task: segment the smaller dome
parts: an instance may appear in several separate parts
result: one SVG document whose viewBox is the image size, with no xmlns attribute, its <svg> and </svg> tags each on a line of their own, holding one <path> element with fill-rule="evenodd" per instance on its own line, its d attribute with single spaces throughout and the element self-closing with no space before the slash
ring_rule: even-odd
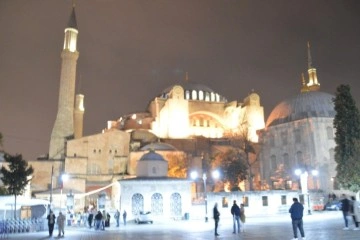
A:
<svg viewBox="0 0 360 240">
<path fill-rule="evenodd" d="M 163 155 L 161 155 L 157 153 L 152 150 L 150 150 L 150 151 L 142 156 L 139 161 L 166 161 L 162 156 Z"/>
<path fill-rule="evenodd" d="M 158 151 L 177 151 L 177 149 L 173 146 L 169 144 L 165 143 L 157 142 L 156 143 L 152 143 L 144 146 L 139 150 L 144 151 L 151 151 L 149 150 Z"/>
<path fill-rule="evenodd" d="M 291 98 L 285 100 L 280 103 L 273 109 L 268 118 L 266 123 L 266 127 L 273 126 L 280 124 L 286 123 L 312 117 L 330 118 L 334 118 L 335 116 L 334 104 L 332 100 L 335 97 L 332 95 L 324 92 L 314 91 L 309 92 L 304 92 L 297 95 Z"/>
</svg>

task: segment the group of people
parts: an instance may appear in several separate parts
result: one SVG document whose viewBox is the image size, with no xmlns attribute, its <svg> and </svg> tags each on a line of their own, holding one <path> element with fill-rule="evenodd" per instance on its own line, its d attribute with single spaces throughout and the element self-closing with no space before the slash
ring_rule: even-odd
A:
<svg viewBox="0 0 360 240">
<path fill-rule="evenodd" d="M 53 234 L 54 227 L 56 222 L 58 226 L 58 237 L 64 237 L 64 229 L 66 217 L 65 216 L 60 210 L 59 215 L 56 219 L 56 217 L 55 215 L 51 209 L 47 217 L 48 225 L 49 236 L 51 237 Z"/>
<path fill-rule="evenodd" d="M 92 227 L 94 223 L 94 225 L 95 230 L 105 230 L 105 227 L 109 227 L 110 225 L 110 221 L 111 217 L 109 213 L 104 210 L 102 212 L 100 211 L 95 212 L 89 211 L 88 217 L 87 219 L 89 228 L 93 228 Z M 55 224 L 59 225 L 58 226 L 58 237 L 64 237 L 64 230 L 66 218 L 65 214 L 63 214 L 60 210 L 58 218 L 57 218 L 51 209 L 49 213 L 47 216 L 48 226 L 49 236 L 51 237 L 53 234 Z M 120 227 L 120 213 L 117 209 L 114 215 L 114 219 L 116 220 L 116 227 Z M 123 215 L 122 213 L 123 220 L 123 224 L 126 225 L 126 221 L 127 213 L 124 209 Z"/>
<path fill-rule="evenodd" d="M 343 215 L 345 225 L 344 230 L 349 230 L 349 218 L 353 220 L 355 226 L 353 230 L 360 230 L 359 226 L 360 218 L 360 204 L 353 195 L 350 201 L 345 194 L 342 194 L 341 203 L 341 208 Z M 305 235 L 303 227 L 303 212 L 304 208 L 302 204 L 298 202 L 298 198 L 293 198 L 293 203 L 289 211 L 291 215 L 293 231 L 294 236 L 293 240 L 298 240 L 297 236 L 298 234 L 297 230 L 299 229 L 302 239 L 305 240 Z"/>
<path fill-rule="evenodd" d="M 343 229 L 345 230 L 349 230 L 349 218 L 353 218 L 352 219 L 354 223 L 355 227 L 353 230 L 360 230 L 359 228 L 360 216 L 360 208 L 359 210 L 360 205 L 359 203 L 354 196 L 351 196 L 351 200 L 350 201 L 344 193 L 342 196 L 341 204 L 341 208 L 343 215 L 345 226 Z"/>
<path fill-rule="evenodd" d="M 120 225 L 120 212 L 121 211 L 117 210 L 114 215 L 114 217 L 116 221 L 116 227 L 119 227 Z M 123 219 L 123 223 L 125 227 L 126 225 L 127 211 L 126 213 L 125 209 L 122 215 Z"/>
<path fill-rule="evenodd" d="M 231 208 L 231 212 L 230 210 L 233 220 L 233 234 L 240 233 L 241 231 L 244 232 L 245 230 L 245 211 L 244 204 L 240 204 L 240 206 L 238 206 L 236 200 L 233 201 L 233 205 Z M 218 205 L 216 202 L 215 205 L 213 209 L 213 216 L 215 223 L 215 236 L 219 236 L 218 231 L 218 225 L 220 218 L 220 212 L 219 212 L 217 207 Z"/>
</svg>

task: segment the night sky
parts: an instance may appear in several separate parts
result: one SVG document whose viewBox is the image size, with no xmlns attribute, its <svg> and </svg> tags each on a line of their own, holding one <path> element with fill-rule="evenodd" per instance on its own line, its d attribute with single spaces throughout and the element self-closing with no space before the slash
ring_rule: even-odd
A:
<svg viewBox="0 0 360 240">
<path fill-rule="evenodd" d="M 260 95 L 266 118 L 280 101 L 299 93 L 301 72 L 307 74 L 307 41 L 310 41 L 313 66 L 317 68 L 318 79 L 324 92 L 334 93 L 338 84 L 350 84 L 354 98 L 360 103 L 360 1 L 356 0 L 247 0 L 76 0 L 76 10 L 79 33 L 78 38 L 78 49 L 80 53 L 77 71 L 77 93 L 85 94 L 84 136 L 101 132 L 106 126 L 107 120 L 115 120 L 125 114 L 145 110 L 149 101 L 170 85 L 183 81 L 185 72 L 189 72 L 189 81 L 205 84 L 228 99 L 242 101 L 253 89 Z M 22 153 L 25 160 L 33 160 L 38 156 L 48 152 L 50 137 L 57 111 L 61 61 L 60 54 L 63 46 L 64 34 L 72 8 L 72 0 L 0 0 L 0 131 L 3 135 L 3 149 L 11 154 Z"/>
</svg>

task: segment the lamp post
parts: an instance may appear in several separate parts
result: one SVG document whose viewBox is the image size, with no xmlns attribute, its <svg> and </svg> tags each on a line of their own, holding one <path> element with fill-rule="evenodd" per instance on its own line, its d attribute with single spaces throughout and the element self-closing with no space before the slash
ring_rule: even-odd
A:
<svg viewBox="0 0 360 240">
<path fill-rule="evenodd" d="M 303 171 L 302 169 L 296 169 L 295 172 L 296 175 L 299 176 L 300 176 L 300 181 L 302 194 L 307 195 L 308 214 L 309 215 L 311 215 L 310 201 L 310 197 L 308 189 L 308 177 L 309 175 L 307 170 Z M 317 176 L 318 175 L 318 171 L 314 169 L 314 170 L 311 171 L 311 173 L 313 176 Z"/>
<path fill-rule="evenodd" d="M 60 197 L 60 210 L 61 212 L 62 204 L 63 188 L 64 182 L 68 180 L 69 176 L 66 174 L 62 174 L 61 177 L 61 185 L 60 192 L 61 190 L 60 194 L 61 192 Z"/>
<path fill-rule="evenodd" d="M 207 202 L 207 189 L 206 185 L 207 177 L 206 173 L 203 173 L 202 178 L 204 186 L 204 191 L 205 209 L 205 222 L 208 222 Z M 219 178 L 219 171 L 216 170 L 212 172 L 212 177 L 215 179 Z M 192 179 L 197 179 L 198 175 L 199 174 L 195 171 L 194 171 L 190 173 Z"/>
</svg>

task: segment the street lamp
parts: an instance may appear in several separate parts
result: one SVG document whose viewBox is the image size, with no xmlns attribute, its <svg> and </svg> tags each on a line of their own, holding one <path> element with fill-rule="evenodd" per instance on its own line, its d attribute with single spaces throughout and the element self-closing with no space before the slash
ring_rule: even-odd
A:
<svg viewBox="0 0 360 240">
<path fill-rule="evenodd" d="M 60 212 L 62 207 L 62 202 L 63 188 L 64 182 L 65 182 L 69 179 L 69 175 L 65 174 L 62 174 L 61 177 L 61 185 L 60 192 L 61 190 L 60 199 Z"/>
<path fill-rule="evenodd" d="M 202 177 L 204 185 L 204 191 L 205 209 L 205 222 L 208 222 L 207 201 L 207 189 L 206 185 L 207 177 L 206 173 L 203 173 Z M 216 170 L 212 172 L 212 177 L 215 179 L 219 178 L 220 174 L 219 171 Z M 197 179 L 198 175 L 199 174 L 195 171 L 194 171 L 190 173 L 191 178 L 193 179 Z"/>
<path fill-rule="evenodd" d="M 303 171 L 302 169 L 296 169 L 295 172 L 296 175 L 299 176 L 300 176 L 300 181 L 302 194 L 307 195 L 307 196 L 308 214 L 311 215 L 310 200 L 310 198 L 308 188 L 308 175 L 309 175 L 307 170 Z M 311 173 L 313 176 L 317 176 L 318 174 L 318 170 L 315 170 L 315 169 L 311 171 Z"/>
</svg>

